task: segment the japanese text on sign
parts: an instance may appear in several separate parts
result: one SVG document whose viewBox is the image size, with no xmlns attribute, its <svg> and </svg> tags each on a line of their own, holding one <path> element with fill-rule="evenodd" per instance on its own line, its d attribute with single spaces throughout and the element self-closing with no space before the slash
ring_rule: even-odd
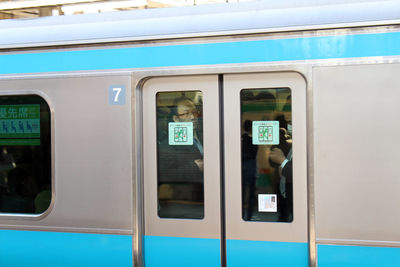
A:
<svg viewBox="0 0 400 267">
<path fill-rule="evenodd" d="M 0 138 L 36 138 L 40 137 L 40 105 L 0 105 Z"/>
</svg>

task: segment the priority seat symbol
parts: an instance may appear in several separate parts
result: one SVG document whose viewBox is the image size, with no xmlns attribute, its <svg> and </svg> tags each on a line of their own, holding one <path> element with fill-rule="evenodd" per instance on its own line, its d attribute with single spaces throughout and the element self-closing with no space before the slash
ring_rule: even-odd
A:
<svg viewBox="0 0 400 267">
<path fill-rule="evenodd" d="M 271 126 L 259 126 L 259 141 L 272 141 L 273 139 L 273 127 Z"/>
<path fill-rule="evenodd" d="M 174 127 L 174 141 L 177 142 L 186 142 L 188 141 L 187 134 L 187 127 Z"/>
</svg>

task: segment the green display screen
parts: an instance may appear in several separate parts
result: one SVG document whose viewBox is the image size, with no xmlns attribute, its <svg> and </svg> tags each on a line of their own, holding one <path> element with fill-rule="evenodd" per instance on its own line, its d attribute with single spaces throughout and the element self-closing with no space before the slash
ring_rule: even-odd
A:
<svg viewBox="0 0 400 267">
<path fill-rule="evenodd" d="M 26 105 L 0 105 L 0 145 L 40 145 L 40 104 L 28 104 Z"/>
</svg>

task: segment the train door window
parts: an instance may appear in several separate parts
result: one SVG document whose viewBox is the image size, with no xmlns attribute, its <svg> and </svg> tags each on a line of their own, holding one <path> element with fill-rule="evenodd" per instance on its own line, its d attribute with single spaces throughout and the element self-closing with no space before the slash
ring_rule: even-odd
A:
<svg viewBox="0 0 400 267">
<path fill-rule="evenodd" d="M 51 200 L 51 157 L 50 110 L 48 105 L 42 97 L 35 95 L 8 95 L 6 96 L 0 96 L 0 212 L 18 214 L 22 213 L 27 214 L 38 214 L 42 213 L 49 208 Z"/>
<path fill-rule="evenodd" d="M 204 187 L 203 160 L 204 156 L 203 149 L 202 94 L 200 91 L 181 91 L 179 92 L 159 92 L 156 96 L 157 122 L 157 165 L 158 199 L 158 216 L 161 218 L 173 218 L 202 219 L 204 216 Z"/>
<path fill-rule="evenodd" d="M 289 88 L 274 88 L 270 89 L 244 89 L 240 91 L 241 107 L 241 128 L 242 192 L 242 219 L 246 221 L 272 221 L 291 222 L 293 218 L 293 197 L 292 174 L 292 137 L 291 92 Z"/>
</svg>

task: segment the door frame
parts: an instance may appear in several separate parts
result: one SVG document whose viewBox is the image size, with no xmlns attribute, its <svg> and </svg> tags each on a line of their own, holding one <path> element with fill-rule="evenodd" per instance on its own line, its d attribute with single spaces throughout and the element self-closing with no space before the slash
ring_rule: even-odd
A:
<svg viewBox="0 0 400 267">
<path fill-rule="evenodd" d="M 297 86 L 301 84 L 302 89 L 298 91 L 301 96 L 298 102 L 303 104 L 294 105 L 293 110 L 293 116 L 300 112 L 303 114 L 301 119 L 293 117 L 293 121 L 298 121 L 298 125 L 301 120 L 302 130 L 305 134 L 302 136 L 303 140 L 300 147 L 303 147 L 307 152 L 307 137 L 305 133 L 307 128 L 306 123 L 306 83 L 303 76 L 295 72 L 265 72 L 261 73 L 237 74 L 224 74 L 224 77 L 233 76 L 242 76 L 244 75 L 250 77 L 251 75 L 260 76 L 266 75 L 270 78 L 273 77 L 277 78 L 278 76 L 282 76 L 284 80 L 288 75 L 297 80 Z M 296 214 L 294 220 L 296 227 L 291 226 L 287 227 L 288 224 L 284 225 L 286 223 L 280 223 L 275 227 L 271 227 L 275 230 L 271 232 L 275 232 L 277 230 L 281 231 L 281 230 L 286 228 L 288 232 L 293 232 L 293 230 L 298 231 L 298 228 L 301 224 L 302 232 L 299 232 L 294 241 L 286 236 L 283 240 L 278 238 L 274 238 L 270 241 L 276 241 L 280 242 L 284 241 L 291 242 L 306 242 L 308 245 L 308 231 L 307 218 L 308 214 L 307 201 L 307 154 L 306 152 L 302 160 L 303 164 L 297 164 L 302 166 L 297 166 L 297 170 L 299 167 L 304 174 L 304 180 L 305 184 L 302 190 L 305 194 L 299 194 L 303 196 L 301 200 L 302 203 L 306 203 L 303 206 L 303 213 L 301 217 L 301 222 L 298 223 L 298 220 L 296 220 Z M 164 79 L 168 80 L 180 78 L 185 77 L 185 78 L 192 77 L 203 78 L 210 75 L 183 75 L 178 77 L 173 76 L 161 77 L 152 78 L 145 83 L 146 84 L 153 79 Z M 283 85 L 275 82 L 275 85 L 268 86 L 264 85 L 263 87 L 279 86 L 284 87 L 292 87 L 293 83 L 289 84 L 287 82 Z M 241 221 L 243 222 L 239 222 L 239 226 L 242 223 L 248 224 L 248 223 L 252 224 L 249 229 L 254 227 L 257 222 L 245 222 Z M 143 121 L 147 121 L 148 117 L 143 113 Z M 227 138 L 228 133 L 225 133 L 223 138 L 226 142 Z M 145 85 L 141 87 L 143 96 L 145 94 L 144 89 Z M 225 115 L 223 121 L 225 122 L 229 121 Z M 149 227 L 145 227 L 144 233 L 148 234 L 147 229 Z M 190 87 L 190 83 L 187 88 L 193 88 L 194 91 L 197 88 Z M 227 90 L 224 84 L 224 95 Z M 206 106 L 204 106 L 202 110 L 206 111 Z M 224 110 L 224 113 L 226 114 L 231 113 Z M 300 205 L 296 208 L 293 209 L 296 210 L 300 208 Z M 223 169 L 227 169 L 226 163 Z M 219 155 L 219 153 L 215 153 L 215 148 L 213 153 Z M 229 154 L 224 151 L 225 156 Z M 173 221 L 175 219 L 168 219 L 169 221 Z M 215 88 L 215 91 L 218 92 L 218 88 Z M 301 136 L 299 134 L 298 137 L 293 139 L 297 139 Z M 167 87 L 164 87 L 166 91 L 168 91 Z M 225 162 L 229 160 L 228 156 Z M 144 198 L 144 202 L 146 203 L 146 198 Z M 146 214 L 146 208 L 143 213 Z M 295 207 L 299 204 L 294 204 Z M 302 149 L 295 149 L 300 151 Z M 225 142 L 224 146 L 227 147 Z M 216 74 L 211 76 L 217 76 Z M 214 147 L 220 147 L 218 145 Z M 146 149 L 142 150 L 146 152 Z M 240 155 L 240 152 L 236 155 Z M 299 152 L 295 153 L 299 155 Z M 144 156 L 144 162 L 146 161 Z M 224 106 L 229 106 L 228 104 Z M 230 106 L 235 106 L 234 104 Z M 270 225 L 272 223 L 267 223 Z M 240 119 L 240 115 L 238 118 Z M 223 122 L 221 121 L 219 124 Z M 255 236 L 259 236 L 258 234 Z M 224 100 L 225 102 L 225 95 Z M 249 86 L 246 87 L 249 88 Z M 299 127 L 293 126 L 299 128 Z M 239 147 L 240 150 L 240 144 Z M 219 116 L 214 116 L 217 117 Z M 144 140 L 144 135 L 143 138 Z M 295 169 L 296 171 L 296 166 Z M 144 180 L 144 175 L 143 178 Z M 206 210 L 206 205 L 205 208 Z M 308 257 L 308 252 L 307 255 Z"/>
</svg>

